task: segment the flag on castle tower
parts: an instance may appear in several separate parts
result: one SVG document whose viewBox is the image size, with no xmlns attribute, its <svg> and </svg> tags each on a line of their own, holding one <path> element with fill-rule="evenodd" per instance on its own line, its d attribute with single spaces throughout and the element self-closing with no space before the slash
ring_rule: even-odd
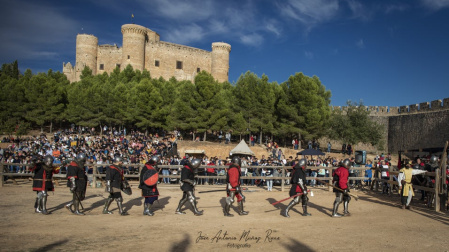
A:
<svg viewBox="0 0 449 252">
<path fill-rule="evenodd" d="M 131 17 L 134 18 L 134 15 L 132 13 Z"/>
</svg>

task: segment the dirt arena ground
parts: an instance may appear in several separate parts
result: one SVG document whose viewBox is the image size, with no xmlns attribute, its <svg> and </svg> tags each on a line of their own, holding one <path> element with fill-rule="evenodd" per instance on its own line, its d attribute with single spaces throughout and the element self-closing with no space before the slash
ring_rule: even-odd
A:
<svg viewBox="0 0 449 252">
<path fill-rule="evenodd" d="M 199 209 L 204 210 L 204 216 L 194 216 L 190 208 L 186 208 L 187 215 L 178 215 L 174 213 L 182 193 L 177 185 L 159 185 L 160 195 L 159 203 L 155 203 L 155 215 L 151 217 L 142 215 L 142 198 L 136 184 L 132 184 L 134 190 L 131 196 L 124 195 L 124 205 L 130 216 L 119 216 L 115 201 L 111 206 L 114 215 L 102 215 L 102 210 L 107 193 L 101 188 L 89 188 L 83 202 L 86 216 L 77 216 L 70 213 L 63 207 L 72 197 L 66 186 L 59 186 L 48 198 L 49 215 L 35 214 L 33 207 L 36 194 L 31 189 L 31 183 L 26 179 L 15 186 L 10 182 L 0 189 L 0 251 L 141 251 L 145 250 L 166 251 L 448 251 L 449 245 L 447 234 L 449 223 L 449 214 L 436 212 L 426 209 L 422 202 L 415 199 L 412 210 L 399 209 L 399 196 L 384 196 L 376 192 L 364 191 L 352 191 L 360 197 L 359 201 L 351 200 L 349 209 L 353 216 L 338 218 L 330 218 L 334 194 L 323 188 L 312 188 L 315 196 L 310 198 L 309 211 L 313 216 L 302 217 L 302 208 L 298 204 L 290 213 L 290 218 L 281 217 L 280 212 L 290 201 L 285 201 L 275 206 L 269 204 L 287 197 L 288 192 L 281 192 L 279 187 L 274 187 L 274 191 L 269 192 L 259 187 L 247 187 L 252 192 L 246 192 L 246 210 L 250 212 L 248 216 L 223 217 L 222 209 L 225 193 L 221 192 L 199 194 Z M 221 186 L 197 186 L 197 192 L 224 188 Z"/>
</svg>

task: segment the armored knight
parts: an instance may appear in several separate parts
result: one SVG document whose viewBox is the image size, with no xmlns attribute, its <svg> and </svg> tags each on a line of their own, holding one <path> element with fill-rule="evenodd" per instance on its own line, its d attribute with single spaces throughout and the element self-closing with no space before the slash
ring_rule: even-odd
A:
<svg viewBox="0 0 449 252">
<path fill-rule="evenodd" d="M 84 166 L 87 158 L 84 153 L 79 153 L 73 162 L 72 160 L 67 168 L 67 178 L 68 180 L 67 185 L 70 189 L 73 195 L 72 202 L 71 202 L 65 206 L 68 210 L 77 215 L 85 215 L 80 210 L 81 201 L 85 198 L 85 196 L 87 185 L 87 177 L 85 173 Z M 74 206 L 75 210 L 72 210 L 72 206 Z"/>
<path fill-rule="evenodd" d="M 197 204 L 196 199 L 197 199 L 194 194 L 194 188 L 196 184 L 195 178 L 195 174 L 197 174 L 197 170 L 201 164 L 201 159 L 194 159 L 191 161 L 186 160 L 183 167 L 181 171 L 181 190 L 183 191 L 183 195 L 176 210 L 175 214 L 184 214 L 186 213 L 181 211 L 182 206 L 188 201 L 192 205 L 193 209 L 195 215 L 199 216 L 203 214 L 203 210 L 199 211 L 197 208 Z"/>
<path fill-rule="evenodd" d="M 344 159 L 340 165 L 340 167 L 336 169 L 333 173 L 333 182 L 334 188 L 333 190 L 336 194 L 336 198 L 333 205 L 333 210 L 332 217 L 350 216 L 348 209 L 348 205 L 351 199 L 349 192 L 348 181 L 349 173 L 349 169 L 352 163 L 349 159 Z M 344 205 L 344 209 L 343 216 L 337 213 L 339 205 L 342 201 Z"/>
<path fill-rule="evenodd" d="M 297 164 L 293 167 L 294 171 L 293 171 L 291 179 L 291 188 L 289 192 L 290 197 L 297 195 L 289 204 L 284 211 L 282 215 L 289 218 L 289 212 L 292 207 L 298 204 L 302 200 L 303 216 L 310 216 L 311 214 L 307 212 L 308 194 L 306 183 L 306 177 L 305 170 L 307 166 L 307 159 L 300 159 Z"/>
<path fill-rule="evenodd" d="M 231 204 L 235 201 L 233 197 L 237 197 L 238 207 L 238 215 L 248 215 L 248 211 L 244 211 L 243 202 L 245 201 L 245 197 L 242 193 L 242 190 L 240 185 L 241 181 L 240 179 L 241 175 L 241 159 L 237 156 L 232 156 L 231 163 L 228 169 L 226 180 L 227 188 L 227 193 L 226 204 L 224 210 L 224 216 L 233 217 L 230 213 Z"/>
<path fill-rule="evenodd" d="M 109 211 L 109 207 L 114 199 L 116 202 L 119 210 L 119 214 L 123 216 L 128 214 L 123 208 L 123 200 L 121 192 L 122 188 L 122 182 L 125 180 L 124 175 L 123 164 L 123 160 L 121 156 L 116 156 L 113 160 L 113 164 L 106 168 L 106 190 L 109 194 L 109 196 L 106 200 L 105 205 L 103 210 L 103 214 L 113 214 Z"/>
<path fill-rule="evenodd" d="M 36 191 L 37 195 L 35 206 L 35 213 L 41 213 L 47 216 L 48 212 L 46 206 L 47 201 L 48 191 L 54 191 L 54 188 L 52 180 L 53 175 L 54 171 L 53 162 L 53 157 L 50 155 L 46 155 L 41 163 L 36 160 L 32 161 L 31 171 L 34 171 L 33 182 L 33 191 Z"/>
<path fill-rule="evenodd" d="M 139 187 L 142 191 L 142 195 L 144 198 L 144 208 L 143 215 L 153 216 L 155 214 L 152 210 L 153 203 L 158 199 L 159 193 L 157 187 L 157 183 L 159 178 L 158 174 L 158 168 L 157 166 L 160 160 L 159 157 L 155 155 L 148 161 L 142 169 L 140 176 L 140 182 Z"/>
</svg>

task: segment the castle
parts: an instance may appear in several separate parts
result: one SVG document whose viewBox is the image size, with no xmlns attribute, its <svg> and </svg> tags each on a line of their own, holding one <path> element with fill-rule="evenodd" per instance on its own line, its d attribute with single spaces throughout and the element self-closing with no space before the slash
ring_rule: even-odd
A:
<svg viewBox="0 0 449 252">
<path fill-rule="evenodd" d="M 122 71 L 127 65 L 131 65 L 134 70 L 148 70 L 153 78 L 157 78 L 162 77 L 167 80 L 174 76 L 177 80 L 189 80 L 193 82 L 195 77 L 199 72 L 204 70 L 210 73 L 217 81 L 222 82 L 228 81 L 230 44 L 220 42 L 216 42 L 212 43 L 212 51 L 208 51 L 182 45 L 161 41 L 159 34 L 145 27 L 134 24 L 126 24 L 121 27 L 121 31 L 123 35 L 123 41 L 121 49 L 116 45 L 98 45 L 98 38 L 92 35 L 84 34 L 78 34 L 76 40 L 76 62 L 74 67 L 69 61 L 67 64 L 63 63 L 63 72 L 67 77 L 70 82 L 79 81 L 81 73 L 86 65 L 92 70 L 93 75 L 112 72 L 118 66 Z"/>
</svg>

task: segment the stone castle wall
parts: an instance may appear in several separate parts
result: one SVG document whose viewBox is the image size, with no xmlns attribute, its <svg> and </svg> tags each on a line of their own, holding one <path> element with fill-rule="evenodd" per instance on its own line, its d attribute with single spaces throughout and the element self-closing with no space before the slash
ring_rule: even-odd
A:
<svg viewBox="0 0 449 252">
<path fill-rule="evenodd" d="M 197 73 L 204 70 L 210 73 L 214 78 L 220 82 L 228 81 L 229 63 L 229 54 L 231 50 L 231 46 L 227 43 L 219 42 L 212 43 L 212 51 L 208 51 L 182 45 L 161 41 L 159 34 L 143 26 L 132 24 L 124 24 L 121 29 L 123 36 L 123 43 L 121 49 L 115 45 L 98 45 L 98 38 L 92 35 L 82 34 L 77 34 L 76 55 L 76 63 L 74 67 L 69 63 L 63 63 L 63 72 L 71 82 L 78 81 L 81 73 L 85 66 L 91 68 L 93 74 L 111 73 L 118 66 L 122 70 L 130 65 L 136 70 L 148 70 L 153 78 L 157 78 L 162 77 L 167 80 L 174 76 L 177 80 L 189 80 L 193 82 Z"/>
<path fill-rule="evenodd" d="M 381 152 L 371 145 L 361 144 L 356 145 L 354 149 L 366 150 L 372 152 L 396 153 L 400 151 L 416 150 L 419 151 L 427 149 L 444 147 L 445 142 L 449 140 L 449 97 L 442 100 L 436 100 L 429 102 L 424 102 L 407 106 L 394 107 L 380 106 L 368 106 L 367 109 L 370 113 L 370 118 L 383 126 L 384 130 L 382 139 L 385 144 L 384 148 Z M 346 111 L 347 107 L 336 106 L 332 109 Z M 335 146 L 341 146 L 341 142 L 336 141 L 331 143 Z M 319 143 L 321 144 L 329 139 L 324 139 Z"/>
</svg>

